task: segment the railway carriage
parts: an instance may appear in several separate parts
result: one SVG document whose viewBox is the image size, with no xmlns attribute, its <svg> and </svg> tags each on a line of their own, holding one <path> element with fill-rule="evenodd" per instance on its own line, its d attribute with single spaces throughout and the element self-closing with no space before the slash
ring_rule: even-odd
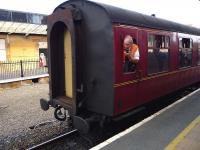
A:
<svg viewBox="0 0 200 150">
<path fill-rule="evenodd" d="M 153 17 L 107 5 L 87 1 L 77 0 L 71 0 L 59 5 L 48 18 L 48 48 L 49 52 L 50 100 L 41 99 L 41 106 L 45 111 L 51 106 L 55 108 L 55 117 L 60 120 L 66 119 L 66 114 L 61 112 L 62 108 L 66 109 L 73 121 L 74 126 L 83 132 L 88 132 L 91 122 L 98 122 L 102 124 L 107 118 L 117 118 L 123 116 L 141 106 L 157 98 L 199 81 L 200 79 L 200 29 Z M 135 70 L 128 72 L 123 72 L 123 40 L 126 35 L 130 35 L 137 43 L 139 47 L 140 58 Z"/>
</svg>

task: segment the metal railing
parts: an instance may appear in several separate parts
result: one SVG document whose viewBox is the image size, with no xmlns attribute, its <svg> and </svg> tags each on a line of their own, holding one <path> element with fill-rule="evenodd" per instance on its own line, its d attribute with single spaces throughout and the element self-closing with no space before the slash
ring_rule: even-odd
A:
<svg viewBox="0 0 200 150">
<path fill-rule="evenodd" d="M 11 79 L 23 77 L 35 76 L 44 74 L 48 74 L 48 68 L 46 66 L 42 66 L 39 62 L 39 60 L 21 60 L 17 61 L 6 61 L 0 62 L 0 80 Z"/>
</svg>

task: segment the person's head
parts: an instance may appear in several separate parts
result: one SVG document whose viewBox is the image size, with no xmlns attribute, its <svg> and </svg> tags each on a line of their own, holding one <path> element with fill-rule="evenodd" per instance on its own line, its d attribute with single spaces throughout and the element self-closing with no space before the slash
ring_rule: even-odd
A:
<svg viewBox="0 0 200 150">
<path fill-rule="evenodd" d="M 133 40 L 131 36 L 130 35 L 126 35 L 124 39 L 124 41 L 123 45 L 125 49 L 131 47 L 132 43 L 133 45 Z"/>
</svg>

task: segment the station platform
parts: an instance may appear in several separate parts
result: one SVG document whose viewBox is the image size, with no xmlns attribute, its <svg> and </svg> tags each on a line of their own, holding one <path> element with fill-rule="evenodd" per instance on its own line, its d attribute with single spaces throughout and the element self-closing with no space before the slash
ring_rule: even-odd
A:
<svg viewBox="0 0 200 150">
<path fill-rule="evenodd" d="M 149 117 L 131 127 L 109 139 L 98 145 L 92 148 L 91 150 L 95 150 L 99 149 L 104 150 L 164 150 L 200 150 L 200 88 L 185 97 L 179 100 L 172 104 Z"/>
</svg>

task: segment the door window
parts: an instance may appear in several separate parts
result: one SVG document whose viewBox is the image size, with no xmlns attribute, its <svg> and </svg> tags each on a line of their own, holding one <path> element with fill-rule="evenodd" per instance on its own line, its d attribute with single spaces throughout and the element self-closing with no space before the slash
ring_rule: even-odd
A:
<svg viewBox="0 0 200 150">
<path fill-rule="evenodd" d="M 135 37 L 128 34 L 126 35 L 125 36 L 123 40 L 123 52 L 122 50 L 123 54 L 123 72 L 126 73 L 134 72 L 135 71 L 140 58 L 139 49 L 139 45 L 138 47 L 136 39 Z"/>
</svg>

